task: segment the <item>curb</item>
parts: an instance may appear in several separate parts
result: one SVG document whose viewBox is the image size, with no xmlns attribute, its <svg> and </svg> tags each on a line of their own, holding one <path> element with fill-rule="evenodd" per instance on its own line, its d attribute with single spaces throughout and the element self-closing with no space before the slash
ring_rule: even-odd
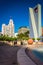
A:
<svg viewBox="0 0 43 65">
<path fill-rule="evenodd" d="M 17 54 L 17 60 L 19 65 L 37 65 L 26 55 L 25 50 L 27 48 L 24 47 L 20 49 Z"/>
</svg>

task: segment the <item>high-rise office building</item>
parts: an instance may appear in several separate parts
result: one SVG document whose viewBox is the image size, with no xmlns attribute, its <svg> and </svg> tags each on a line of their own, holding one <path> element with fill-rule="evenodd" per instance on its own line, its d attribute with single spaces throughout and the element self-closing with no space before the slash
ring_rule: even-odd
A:
<svg viewBox="0 0 43 65">
<path fill-rule="evenodd" d="M 32 38 L 36 38 L 34 39 L 40 38 L 42 34 L 41 31 L 41 5 L 39 4 L 33 8 L 29 8 L 30 18 L 30 37 Z"/>
<path fill-rule="evenodd" d="M 2 34 L 4 35 L 8 35 L 9 37 L 13 37 L 14 35 L 14 27 L 13 20 L 11 18 L 8 25 L 2 24 Z"/>
</svg>

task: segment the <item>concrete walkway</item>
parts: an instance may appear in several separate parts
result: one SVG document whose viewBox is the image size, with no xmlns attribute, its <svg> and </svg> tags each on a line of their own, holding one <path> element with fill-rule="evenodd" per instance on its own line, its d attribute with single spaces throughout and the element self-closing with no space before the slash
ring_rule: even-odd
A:
<svg viewBox="0 0 43 65">
<path fill-rule="evenodd" d="M 17 54 L 18 50 L 22 47 L 18 46 L 12 46 L 2 45 L 4 46 L 0 46 L 0 65 L 18 65 L 17 60 Z M 1 43 L 0 42 L 0 44 L 1 44 Z"/>
<path fill-rule="evenodd" d="M 21 65 L 37 65 L 26 55 L 25 50 L 27 48 L 24 47 L 22 48 L 18 51 L 17 56 L 18 64 Z"/>
</svg>

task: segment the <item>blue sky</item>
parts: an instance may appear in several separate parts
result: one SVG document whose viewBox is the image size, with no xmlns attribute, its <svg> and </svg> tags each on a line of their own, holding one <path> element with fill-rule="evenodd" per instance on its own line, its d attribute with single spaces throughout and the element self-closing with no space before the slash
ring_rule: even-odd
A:
<svg viewBox="0 0 43 65">
<path fill-rule="evenodd" d="M 24 26 L 28 26 L 29 29 L 29 7 L 33 7 L 38 4 L 38 3 L 42 5 L 42 27 L 43 25 L 43 0 L 0 0 L 0 30 L 1 32 L 2 24 L 5 23 L 7 25 L 9 22 L 10 18 L 12 18 L 14 22 L 15 28 L 15 32 L 18 32 L 19 27 Z"/>
</svg>

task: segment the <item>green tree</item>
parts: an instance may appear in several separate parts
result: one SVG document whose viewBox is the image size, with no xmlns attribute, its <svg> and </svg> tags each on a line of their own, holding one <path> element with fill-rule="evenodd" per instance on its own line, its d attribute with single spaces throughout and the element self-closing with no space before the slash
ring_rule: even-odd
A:
<svg viewBox="0 0 43 65">
<path fill-rule="evenodd" d="M 28 31 L 24 33 L 25 37 L 29 37 L 29 31 Z"/>
<path fill-rule="evenodd" d="M 40 39 L 41 38 L 37 38 L 38 42 Z"/>
<path fill-rule="evenodd" d="M 24 34 L 22 33 L 17 35 L 17 39 L 22 40 L 24 36 Z"/>
<path fill-rule="evenodd" d="M 20 40 L 28 40 L 29 36 L 29 31 L 28 31 L 24 33 L 22 33 L 17 35 L 17 38 Z"/>
</svg>

